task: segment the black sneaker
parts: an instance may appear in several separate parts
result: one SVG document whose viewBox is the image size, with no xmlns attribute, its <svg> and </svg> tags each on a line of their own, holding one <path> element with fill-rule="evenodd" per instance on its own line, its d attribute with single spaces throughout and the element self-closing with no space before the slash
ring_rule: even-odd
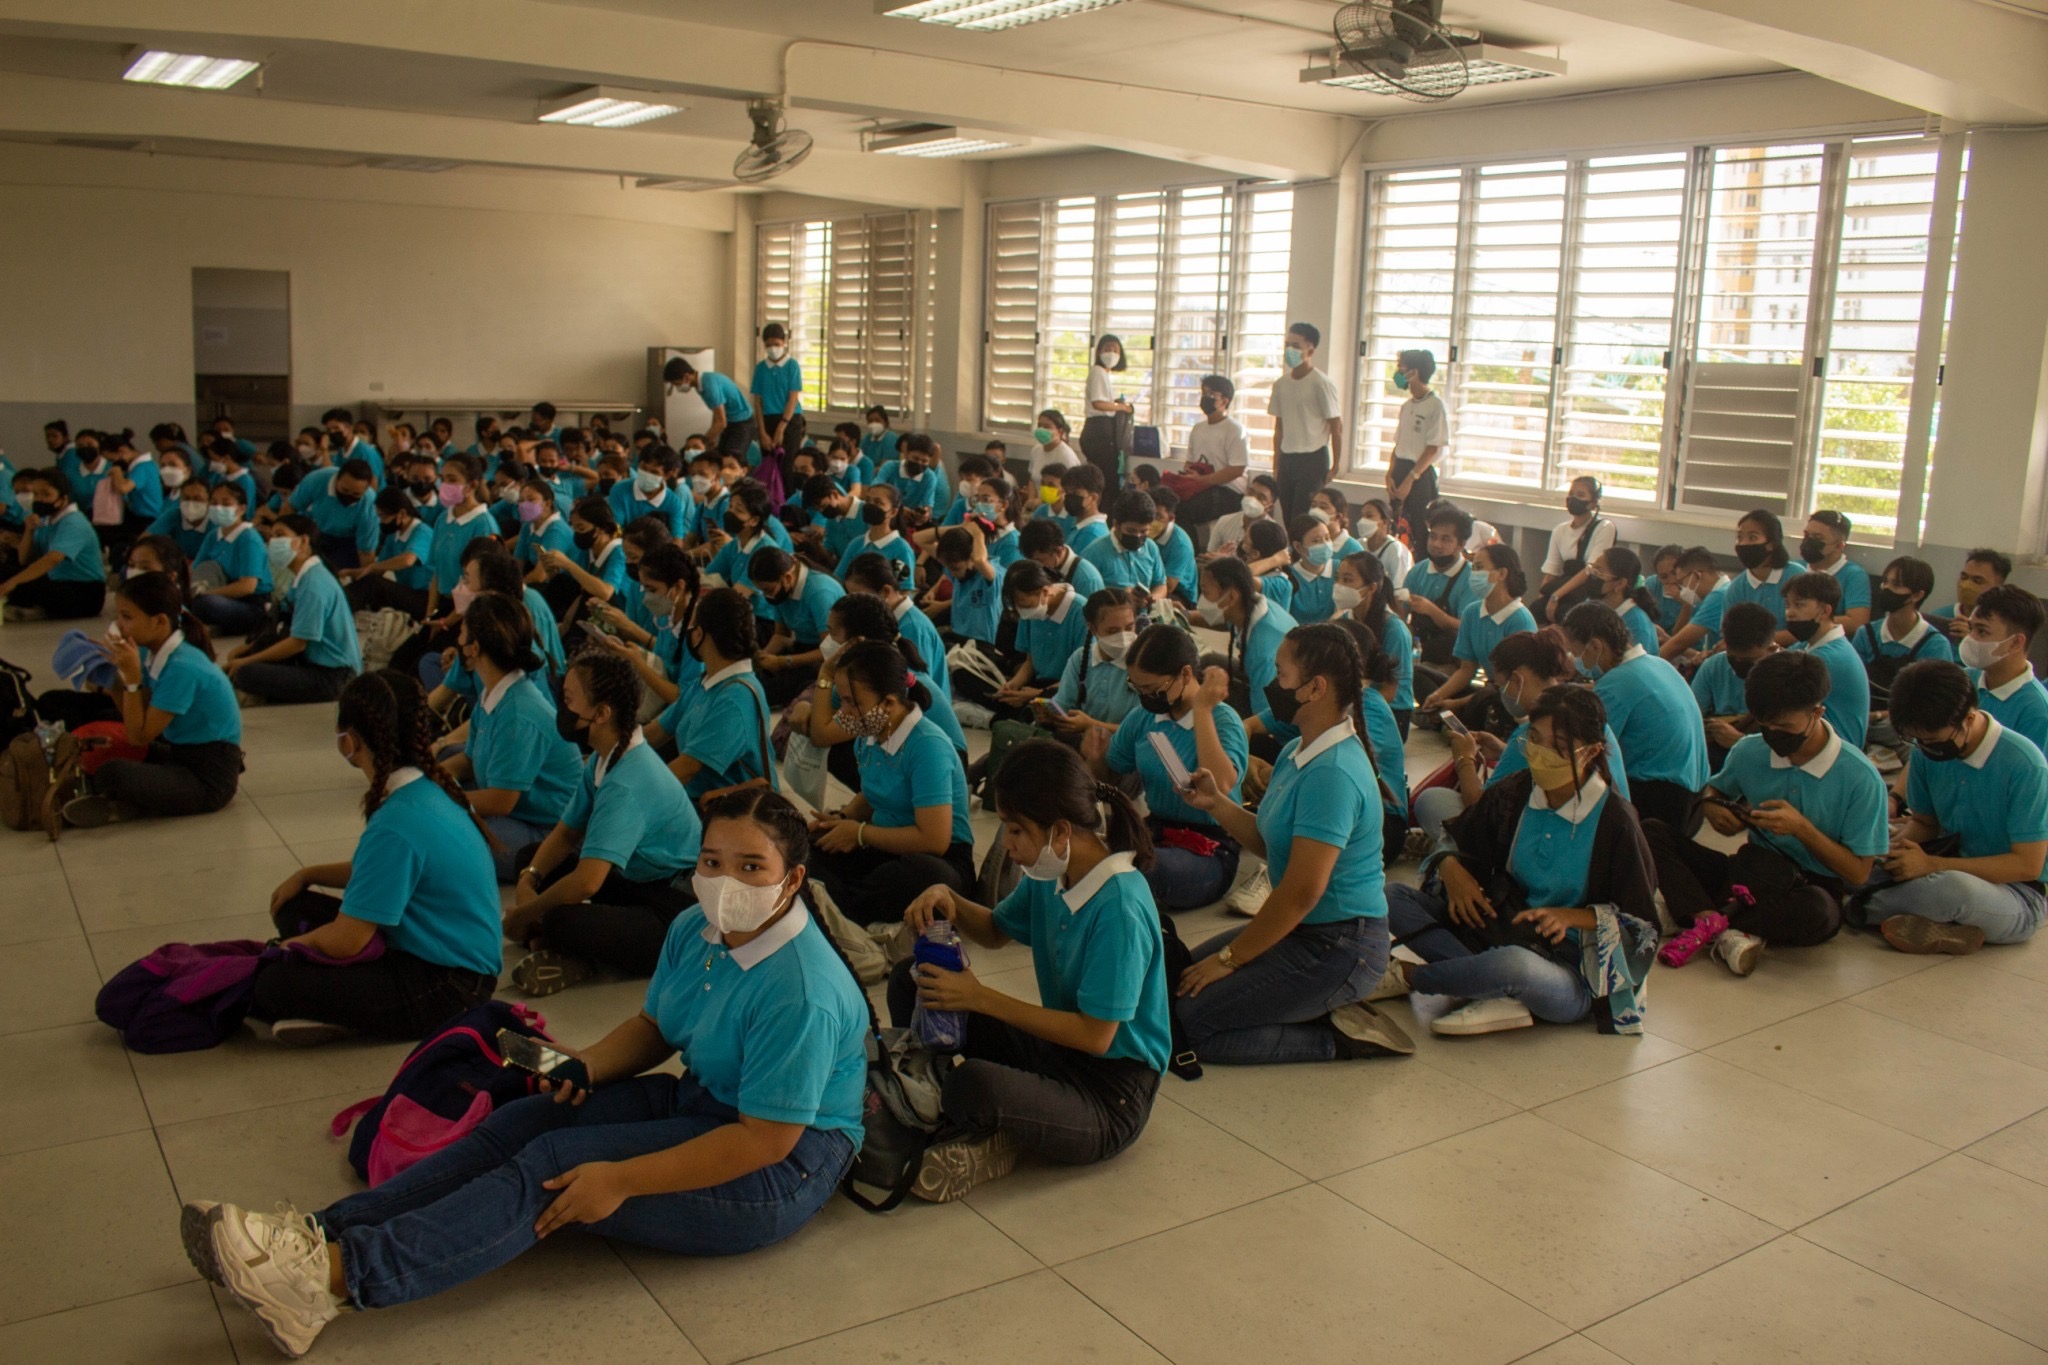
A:
<svg viewBox="0 0 2048 1365">
<path fill-rule="evenodd" d="M 108 797 L 87 793 L 71 798 L 61 808 L 62 817 L 67 825 L 80 828 L 94 828 L 136 818 L 140 812 L 127 804 Z"/>
</svg>

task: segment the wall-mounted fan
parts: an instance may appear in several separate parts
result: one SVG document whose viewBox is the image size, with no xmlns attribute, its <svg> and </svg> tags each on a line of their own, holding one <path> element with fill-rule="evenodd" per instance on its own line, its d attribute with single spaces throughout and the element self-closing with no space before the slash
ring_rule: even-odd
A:
<svg viewBox="0 0 2048 1365">
<path fill-rule="evenodd" d="M 751 144 L 735 159 L 733 176 L 742 183 L 758 183 L 772 178 L 800 164 L 812 150 L 814 138 L 806 131 L 785 128 L 782 106 L 778 100 L 749 100 L 748 113 L 753 125 Z"/>
<path fill-rule="evenodd" d="M 1479 34 L 1446 27 L 1442 22 L 1442 0 L 1361 0 L 1341 6 L 1332 24 L 1337 47 L 1332 60 L 1336 69 L 1375 91 L 1424 102 L 1445 100 L 1462 92 L 1472 82 L 1464 47 L 1479 40 Z"/>
</svg>

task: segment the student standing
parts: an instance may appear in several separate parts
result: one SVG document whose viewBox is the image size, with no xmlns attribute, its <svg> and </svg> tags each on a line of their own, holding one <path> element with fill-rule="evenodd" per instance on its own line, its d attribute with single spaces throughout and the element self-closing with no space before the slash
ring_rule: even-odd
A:
<svg viewBox="0 0 2048 1365">
<path fill-rule="evenodd" d="M 804 424 L 801 418 L 803 377 L 799 362 L 789 354 L 787 328 L 780 322 L 769 322 L 760 331 L 765 357 L 756 363 L 752 376 L 752 406 L 760 415 L 762 449 L 794 451 L 801 443 Z"/>
<path fill-rule="evenodd" d="M 2005 726 L 2048 752 L 2048 694 L 2034 674 L 2028 652 L 2048 622 L 2048 616 L 2037 597 L 2008 583 L 1983 590 L 1970 614 L 1968 633 L 1957 646 L 1960 660 L 1978 687 L 1978 705 Z"/>
<path fill-rule="evenodd" d="M 1575 478 L 1567 490 L 1566 504 L 1568 519 L 1553 528 L 1541 570 L 1543 580 L 1535 611 L 1545 622 L 1554 622 L 1586 596 L 1591 568 L 1600 555 L 1617 543 L 1617 529 L 1614 523 L 1599 514 L 1603 489 L 1597 477 L 1586 475 Z"/>
<path fill-rule="evenodd" d="M 1311 323 L 1297 322 L 1290 326 L 1285 342 L 1286 371 L 1273 382 L 1268 405 L 1274 428 L 1275 469 L 1283 522 L 1308 512 L 1313 493 L 1327 483 L 1331 469 L 1342 465 L 1343 418 L 1341 405 L 1333 381 L 1313 363 L 1322 335 Z"/>
<path fill-rule="evenodd" d="M 1086 388 L 1086 415 L 1080 441 L 1081 453 L 1101 475 L 1103 490 L 1121 487 L 1122 461 L 1126 452 L 1124 437 L 1129 431 L 1133 405 L 1119 393 L 1119 377 L 1127 371 L 1128 363 L 1120 337 L 1104 334 L 1096 339 Z"/>
<path fill-rule="evenodd" d="M 758 437 L 754 410 L 733 380 L 715 372 L 700 373 L 686 360 L 679 356 L 669 359 L 664 368 L 664 381 L 680 388 L 696 391 L 711 413 L 710 427 L 703 433 L 708 449 L 745 458 Z"/>
<path fill-rule="evenodd" d="M 353 618 L 344 593 L 333 573 L 314 553 L 315 524 L 303 516 L 288 515 L 275 522 L 266 548 L 272 574 L 291 572 L 293 582 L 285 600 L 290 632 L 274 643 L 255 649 L 248 642 L 236 648 L 224 667 L 239 691 L 261 701 L 296 703 L 334 700 L 362 669 L 362 657 Z"/>
<path fill-rule="evenodd" d="M 6 602 L 5 619 L 12 621 L 97 617 L 104 606 L 106 590 L 104 561 L 99 537 L 74 501 L 63 475 L 53 469 L 35 470 L 27 482 L 34 525 L 28 531 L 28 547 L 15 574 L 0 583 L 0 598 Z"/>
</svg>

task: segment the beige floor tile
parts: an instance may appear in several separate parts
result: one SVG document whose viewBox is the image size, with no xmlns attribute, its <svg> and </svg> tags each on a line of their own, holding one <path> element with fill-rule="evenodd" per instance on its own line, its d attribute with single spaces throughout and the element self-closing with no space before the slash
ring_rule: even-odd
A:
<svg viewBox="0 0 2048 1365">
<path fill-rule="evenodd" d="M 1794 1228 L 1939 1157 L 1942 1148 L 1707 1056 L 1693 1056 L 1538 1109 L 1543 1117 L 1783 1228 Z"/>
<path fill-rule="evenodd" d="M 2048 1106 L 2048 1073 L 1842 1002 L 1762 1029 L 1713 1049 L 1711 1056 L 1949 1148 L 1961 1147 Z"/>
<path fill-rule="evenodd" d="M 1416 1060 L 1387 1058 L 1323 1065 L 1207 1068 L 1201 1081 L 1191 1084 L 1165 1080 L 1166 1093 L 1176 1102 L 1311 1179 L 1320 1179 L 1515 1113 L 1512 1104 Z"/>
<path fill-rule="evenodd" d="M 549 1240 L 508 1265 L 432 1299 L 383 1310 L 345 1314 L 322 1333 L 315 1348 L 321 1365 L 448 1365 L 484 1361 L 599 1361 L 606 1365 L 691 1365 L 704 1359 L 602 1239 L 568 1233 Z M 279 1358 L 259 1324 L 224 1292 L 216 1291 L 240 1360 L 268 1362 Z"/>
<path fill-rule="evenodd" d="M 330 732 L 324 742 L 311 747 L 291 747 L 260 746 L 247 755 L 239 789 L 251 797 L 259 798 L 337 788 L 354 790 L 360 796 L 365 782 L 360 771 L 341 758 Z"/>
<path fill-rule="evenodd" d="M 234 914 L 176 922 L 138 926 L 93 933 L 87 936 L 98 971 L 105 980 L 168 942 L 207 943 L 247 939 L 261 944 L 276 934 L 275 924 L 258 903 Z"/>
<path fill-rule="evenodd" d="M 973 1208 L 1042 1262 L 1053 1265 L 1200 1219 L 1302 1184 L 1300 1175 L 1169 1100 L 1156 1103 L 1145 1132 L 1129 1149 L 1105 1163 L 1077 1168 L 1024 1160 L 1012 1176 L 977 1189 L 967 1199 Z M 1185 1084 L 1169 1078 L 1165 1085 Z"/>
<path fill-rule="evenodd" d="M 1752 980 L 1775 979 L 1822 999 L 1839 1000 L 1939 964 L 1942 958 L 1898 953 L 1875 933 L 1845 932 L 1824 944 L 1808 948 L 1770 948 Z"/>
<path fill-rule="evenodd" d="M 116 1299 L 0 1327 L 0 1357 L 24 1365 L 54 1365 L 58 1362 L 90 1362 L 94 1365 L 217 1365 L 234 1360 L 226 1327 L 206 1285 L 195 1282 Z"/>
<path fill-rule="evenodd" d="M 283 1049 L 240 1030 L 215 1050 L 151 1056 L 136 1054 L 130 1058 L 154 1122 L 159 1126 L 327 1096 L 355 1094 L 359 1098 L 382 1093 L 410 1049 L 405 1043 L 346 1041 L 315 1049 Z"/>
<path fill-rule="evenodd" d="M 1324 1181 L 1324 1186 L 1539 1310 L 1574 1327 L 1584 1327 L 1771 1239 L 1778 1229 L 1620 1155 L 1532 1115 L 1520 1114 Z M 1570 1227 L 1571 1269 L 1560 1274 L 1556 1237 Z"/>
<path fill-rule="evenodd" d="M 8 989 L 0 992 L 0 1035 L 95 1020 L 94 1002 L 101 983 L 88 944 L 83 936 L 68 937 L 13 945 L 4 951 L 9 973 Z"/>
<path fill-rule="evenodd" d="M 50 841 L 39 831 L 17 831 L 0 829 L 0 876 L 17 876 L 49 873 L 62 870 L 57 844 Z"/>
<path fill-rule="evenodd" d="M 142 859 L 114 853 L 68 867 L 70 885 L 79 907 L 79 918 L 89 933 L 207 918 L 244 911 L 264 912 L 276 887 L 299 868 L 298 860 L 282 847 L 229 851 L 198 844 L 177 854 Z"/>
<path fill-rule="evenodd" d="M 1802 1229 L 1802 1237 L 2040 1347 L 2048 1347 L 2048 1303 L 2039 1288 L 2048 1273 L 2048 1243 L 2040 1234 L 2048 1219 L 2048 1187 L 1959 1154 L 1908 1176 Z"/>
<path fill-rule="evenodd" d="M 358 842 L 356 833 L 346 837 L 297 842 L 287 846 L 299 865 L 312 866 L 335 862 L 351 861 Z"/>
<path fill-rule="evenodd" d="M 1787 1236 L 1587 1330 L 1585 1335 L 1637 1365 L 1733 1365 L 1737 1362 L 1853 1362 L 1857 1365 L 1928 1365 L 1932 1362 L 1968 1362 L 1973 1365 L 2037 1365 L 2048 1356 L 2015 1338 L 1796 1237 Z"/>
<path fill-rule="evenodd" d="M 1824 1001 L 1781 976 L 1760 971 L 1749 978 L 1736 978 L 1717 962 L 1703 956 L 1682 969 L 1655 968 L 1645 1018 L 1646 1031 L 1694 1050 L 1702 1050 L 1761 1027 L 1815 1009 Z"/>
<path fill-rule="evenodd" d="M 67 829 L 58 848 L 67 871 L 123 859 L 133 866 L 161 857 L 187 856 L 198 850 L 231 851 L 278 847 L 283 841 L 249 798 L 240 795 L 225 808 L 211 814 L 117 824 L 95 829 Z"/>
<path fill-rule="evenodd" d="M 180 1200 L 203 1199 L 268 1210 L 281 1200 L 309 1213 L 364 1188 L 346 1161 L 350 1134 L 330 1136 L 330 1121 L 336 1113 L 368 1096 L 353 1091 L 158 1127 L 160 1145 Z"/>
<path fill-rule="evenodd" d="M 81 932 L 69 884 L 59 867 L 48 871 L 0 877 L 0 947 L 43 940 L 74 937 Z"/>
<path fill-rule="evenodd" d="M 648 983 L 644 980 L 615 979 L 589 982 L 548 997 L 530 999 L 514 988 L 501 987 L 499 997 L 509 1003 L 523 1004 L 539 1014 L 549 1035 L 575 1047 L 596 1043 L 613 1029 L 640 1012 L 645 1004 Z M 506 945 L 505 960 L 507 972 L 524 954 L 523 949 Z"/>
<path fill-rule="evenodd" d="M 1572 1336 L 1523 1358 L 1515 1365 L 1628 1365 L 1627 1361 L 1583 1336 Z"/>
<path fill-rule="evenodd" d="M 13 1322 L 180 1284 L 196 1278 L 180 1248 L 175 1225 L 176 1201 L 153 1134 L 146 1130 L 0 1157 L 0 1186 L 8 1195 L 0 1204 L 0 1322 Z"/>
<path fill-rule="evenodd" d="M 1321 1187 L 1309 1186 L 1062 1266 L 1060 1273 L 1178 1365 L 1238 1365 L 1245 1361 L 1353 1362 L 1366 1358 L 1418 1365 L 1451 1362 L 1469 1365 L 1511 1361 L 1566 1335 L 1565 1327 Z"/>
<path fill-rule="evenodd" d="M 2005 1170 L 2048 1185 L 2048 1111 L 2023 1120 L 1985 1138 L 1966 1149 L 1969 1155 Z"/>
<path fill-rule="evenodd" d="M 1417 1058 L 1459 1080 L 1526 1109 L 1686 1056 L 1687 1049 L 1652 1032 L 1637 1036 L 1601 1035 L 1591 1023 L 1536 1026 L 1504 1033 L 1464 1038 L 1438 1036 L 1414 1020 L 1405 1002 L 1396 1002 L 1393 1012 L 1418 1045 Z M 1656 1009 L 1654 991 L 1650 1009 Z"/>
<path fill-rule="evenodd" d="M 363 827 L 361 805 L 364 789 L 360 782 L 352 786 L 248 798 L 269 822 L 283 843 L 309 843 L 355 837 Z"/>
<path fill-rule="evenodd" d="M 97 1022 L 13 1035 L 7 1042 L 9 1082 L 0 1089 L 0 1154 L 44 1148 L 149 1128 L 149 1117 L 123 1047 L 114 1031 Z"/>
<path fill-rule="evenodd" d="M 1088 1362 L 1092 1365 L 1157 1365 L 1164 1358 L 1051 1271 L 1042 1271 L 757 1358 L 766 1365 L 950 1365 L 971 1360 L 976 1365 L 1044 1365 L 1048 1362 Z"/>
<path fill-rule="evenodd" d="M 2042 982 L 2048 982 L 2048 939 L 2037 935 L 2024 943 L 2007 945 L 1996 945 L 1968 959 L 1970 965 L 1992 968 Z"/>
<path fill-rule="evenodd" d="M 2048 984 L 2001 970 L 1973 966 L 1975 958 L 1947 962 L 1851 998 L 1859 1006 L 2039 1068 L 2048 1069 L 2048 1031 L 2028 1024 L 2048 1017 Z"/>
<path fill-rule="evenodd" d="M 789 1240 L 744 1257 L 688 1258 L 622 1246 L 618 1249 L 647 1289 L 714 1365 L 791 1346 L 933 1304 L 1039 1270 L 1038 1262 L 964 1204 L 936 1206 L 910 1202 L 888 1215 L 871 1215 L 835 1196 L 809 1225 Z"/>
</svg>

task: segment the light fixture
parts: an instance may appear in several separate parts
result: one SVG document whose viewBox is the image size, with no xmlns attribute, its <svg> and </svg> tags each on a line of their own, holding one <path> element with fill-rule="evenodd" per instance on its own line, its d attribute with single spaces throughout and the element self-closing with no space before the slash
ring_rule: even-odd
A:
<svg viewBox="0 0 2048 1365">
<path fill-rule="evenodd" d="M 462 161 L 419 157 L 392 156 L 371 158 L 363 164 L 371 168 L 422 173 L 442 173 L 465 165 Z"/>
<path fill-rule="evenodd" d="M 225 90 L 259 68 L 260 63 L 243 59 L 179 53 L 150 49 L 136 49 L 131 52 L 131 63 L 122 77 L 126 81 L 207 90 Z"/>
<path fill-rule="evenodd" d="M 667 94 L 596 86 L 584 88 L 567 96 L 542 103 L 538 115 L 540 122 L 610 128 L 630 127 L 681 112 L 684 107 Z"/>
<path fill-rule="evenodd" d="M 866 152 L 929 158 L 948 158 L 1021 146 L 1019 140 L 998 134 L 944 125 L 911 125 L 906 127 L 873 129 L 862 133 L 863 148 Z"/>
<path fill-rule="evenodd" d="M 1098 10 L 1124 2 L 1120 0 L 913 0 L 876 0 L 877 14 L 974 31 L 997 31 Z"/>
<path fill-rule="evenodd" d="M 676 192 L 697 192 L 726 188 L 734 183 L 733 181 L 699 177 L 680 177 L 656 176 L 637 178 L 634 183 L 637 189 Z"/>
<path fill-rule="evenodd" d="M 1489 85 L 1565 75 L 1568 67 L 1562 59 L 1481 42 L 1458 44 L 1466 63 L 1467 86 Z M 1298 81 L 1379 94 L 1398 95 L 1402 91 L 1375 75 L 1328 63 L 1304 68 L 1299 73 Z M 1429 58 L 1437 57 L 1445 64 L 1455 63 L 1449 50 L 1424 51 L 1407 69 L 1421 74 Z"/>
</svg>

